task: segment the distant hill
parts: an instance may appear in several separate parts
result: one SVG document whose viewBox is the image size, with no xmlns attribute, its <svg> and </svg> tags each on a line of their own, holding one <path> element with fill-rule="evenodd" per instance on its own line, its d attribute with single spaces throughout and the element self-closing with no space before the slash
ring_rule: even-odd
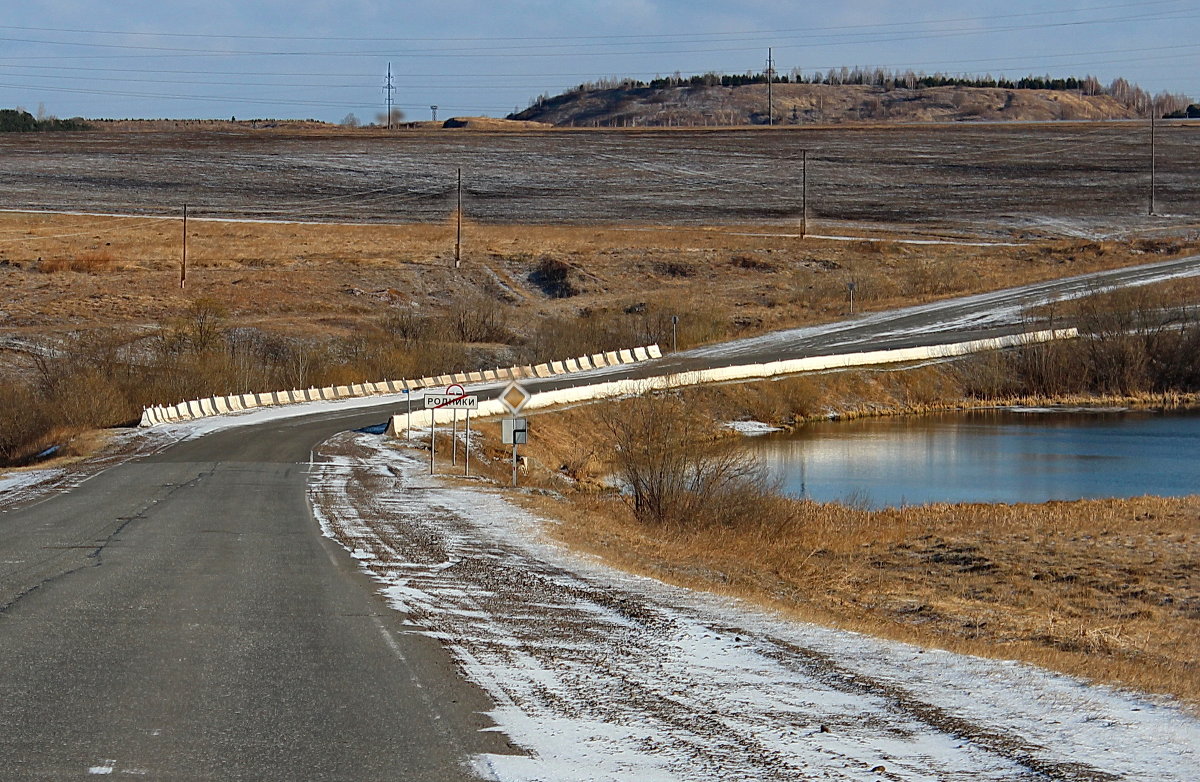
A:
<svg viewBox="0 0 1200 782">
<path fill-rule="evenodd" d="M 771 125 L 794 125 L 852 122 L 920 122 L 990 120 L 1034 121 L 1123 119 L 1146 115 L 1108 94 L 1084 95 L 1079 91 L 962 86 L 939 86 L 914 89 L 851 84 L 773 83 Z M 581 127 L 751 125 L 768 125 L 768 86 L 764 83 L 729 85 L 634 86 L 576 90 L 558 96 L 541 98 L 527 110 L 511 115 L 510 119 Z"/>
</svg>

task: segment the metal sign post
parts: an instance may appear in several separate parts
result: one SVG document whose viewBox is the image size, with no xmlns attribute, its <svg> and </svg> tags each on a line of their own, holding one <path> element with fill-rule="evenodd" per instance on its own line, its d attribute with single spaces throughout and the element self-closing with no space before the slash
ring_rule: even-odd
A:
<svg viewBox="0 0 1200 782">
<path fill-rule="evenodd" d="M 410 389 L 405 389 L 404 392 L 406 396 L 407 404 L 406 436 L 407 440 L 411 441 L 412 437 L 411 430 L 412 400 L 412 395 Z"/>
<path fill-rule="evenodd" d="M 515 381 L 509 383 L 500 394 L 499 401 L 513 414 L 513 418 L 502 420 L 502 443 L 511 443 L 513 447 L 512 456 L 512 485 L 517 487 L 517 472 L 518 444 L 523 444 L 527 442 L 528 432 L 527 419 L 515 417 L 517 413 L 528 403 L 532 396 L 528 391 Z"/>
<path fill-rule="evenodd" d="M 457 408 L 452 408 L 452 466 L 456 466 L 457 450 Z"/>
<path fill-rule="evenodd" d="M 452 460 L 456 460 L 456 435 L 457 410 L 462 409 L 467 411 L 478 409 L 478 395 L 467 395 L 464 389 L 459 383 L 448 386 L 445 394 L 434 394 L 426 392 L 424 396 L 424 407 L 430 411 L 431 449 L 431 475 L 434 471 L 435 429 L 436 411 L 443 408 L 452 408 L 453 414 L 454 436 L 452 440 Z"/>
<path fill-rule="evenodd" d="M 527 418 L 513 417 L 502 420 L 502 444 L 512 444 L 512 485 L 517 487 L 518 449 L 518 445 L 528 443 L 528 425 Z"/>
<path fill-rule="evenodd" d="M 464 456 L 464 477 L 469 477 L 469 458 L 470 436 L 470 410 L 468 409 L 465 414 L 465 433 Z"/>
</svg>

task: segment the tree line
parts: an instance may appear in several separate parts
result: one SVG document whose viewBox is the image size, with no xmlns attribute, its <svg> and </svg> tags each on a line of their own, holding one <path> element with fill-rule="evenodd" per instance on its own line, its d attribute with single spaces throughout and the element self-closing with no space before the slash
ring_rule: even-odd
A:
<svg viewBox="0 0 1200 782">
<path fill-rule="evenodd" d="M 1061 77 L 1029 75 L 1016 79 L 986 75 L 949 74 L 941 72 L 929 73 L 911 70 L 897 71 L 881 68 L 844 67 L 806 73 L 796 67 L 785 73 L 748 72 L 737 74 L 711 72 L 689 76 L 678 73 L 645 81 L 627 78 L 611 78 L 582 83 L 563 94 L 573 95 L 606 90 L 658 89 L 698 87 L 736 87 L 771 82 L 777 84 L 849 85 L 874 87 L 886 90 L 906 89 L 913 90 L 943 87 L 995 88 L 1017 90 L 1046 90 L 1078 93 L 1085 96 L 1109 96 L 1121 104 L 1143 115 L 1153 110 L 1166 114 L 1186 110 L 1192 100 L 1187 96 L 1165 92 L 1155 95 L 1119 76 L 1106 85 L 1093 75 Z M 530 106 L 539 106 L 550 100 L 549 96 L 541 95 Z"/>
<path fill-rule="evenodd" d="M 89 127 L 82 118 L 61 119 L 54 117 L 35 117 L 28 112 L 20 109 L 0 109 L 0 132 L 32 132 L 85 130 Z"/>
</svg>

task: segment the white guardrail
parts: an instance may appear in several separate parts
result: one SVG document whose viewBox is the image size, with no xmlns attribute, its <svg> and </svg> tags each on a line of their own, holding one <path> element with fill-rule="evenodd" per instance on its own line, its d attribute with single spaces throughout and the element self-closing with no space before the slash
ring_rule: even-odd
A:
<svg viewBox="0 0 1200 782">
<path fill-rule="evenodd" d="M 1040 331 L 1002 337 L 922 347 L 814 357 L 692 371 L 640 379 L 611 381 L 579 387 L 535 393 L 522 408 L 522 414 L 530 410 L 624 396 L 636 395 L 648 391 L 703 384 L 767 378 L 816 371 L 946 358 L 985 351 L 1078 337 L 1077 329 Z M 387 432 L 393 436 L 403 433 L 409 424 L 414 429 L 430 427 L 432 414 L 435 423 L 449 423 L 455 414 L 450 410 L 420 410 L 392 416 Z M 506 415 L 507 411 L 499 400 L 480 401 L 475 418 Z"/>
<path fill-rule="evenodd" d="M 547 378 L 563 374 L 636 363 L 662 357 L 660 347 L 656 344 L 627 350 L 613 351 L 548 363 L 452 374 L 409 380 L 389 381 L 261 393 L 247 393 L 193 400 L 174 405 L 145 407 L 139 426 L 145 427 L 186 421 L 269 406 L 394 394 L 447 386 L 453 384 L 505 383 L 528 378 Z"/>
</svg>

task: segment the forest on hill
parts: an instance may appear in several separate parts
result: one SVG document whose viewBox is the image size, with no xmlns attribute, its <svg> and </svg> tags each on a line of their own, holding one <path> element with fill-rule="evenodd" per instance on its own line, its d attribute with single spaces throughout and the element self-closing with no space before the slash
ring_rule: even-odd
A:
<svg viewBox="0 0 1200 782">
<path fill-rule="evenodd" d="M 793 125 L 854 121 L 911 122 L 982 120 L 1030 121 L 1119 119 L 1186 114 L 1191 101 L 1187 96 L 1167 93 L 1154 94 L 1120 77 L 1104 85 L 1095 77 L 1027 76 L 1019 79 L 887 71 L 883 69 L 844 68 L 806 75 L 796 70 L 788 74 L 770 73 L 675 75 L 651 80 L 607 79 L 584 83 L 557 96 L 541 95 L 524 111 L 510 115 L 510 119 L 545 122 L 560 126 L 622 126 Z"/>
</svg>

